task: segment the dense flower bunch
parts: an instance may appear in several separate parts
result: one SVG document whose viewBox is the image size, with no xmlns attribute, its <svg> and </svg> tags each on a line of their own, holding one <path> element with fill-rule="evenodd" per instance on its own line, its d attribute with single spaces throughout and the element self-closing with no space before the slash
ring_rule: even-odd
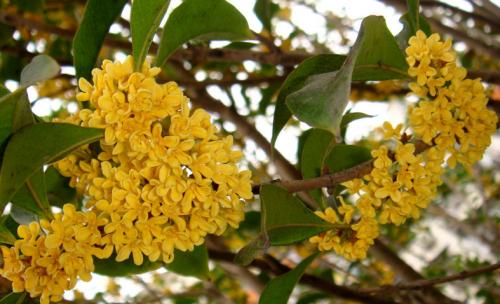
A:
<svg viewBox="0 0 500 304">
<path fill-rule="evenodd" d="M 91 280 L 91 273 L 94 269 L 93 256 L 103 257 L 106 253 L 98 246 L 101 242 L 101 235 L 98 229 L 105 224 L 105 220 L 97 217 L 94 212 L 86 212 L 76 211 L 74 205 L 66 204 L 63 209 L 63 213 L 55 214 L 54 219 L 50 221 L 44 220 L 17 227 L 20 239 L 16 241 L 13 247 L 1 246 L 3 261 L 3 267 L 0 271 L 2 276 L 12 281 L 13 292 L 20 292 L 25 291 L 29 292 L 31 297 L 41 296 L 40 300 L 42 304 L 49 303 L 49 301 L 60 301 L 65 290 L 72 289 L 80 278 L 85 281 Z"/>
<path fill-rule="evenodd" d="M 161 71 L 145 63 L 140 72 L 134 72 L 132 59 L 130 55 L 123 63 L 104 60 L 101 69 L 92 70 L 94 86 L 84 79 L 80 79 L 77 100 L 83 102 L 89 101 L 93 109 L 84 109 L 65 120 L 86 127 L 103 128 L 105 136 L 99 143 L 85 146 L 54 164 L 61 174 L 70 178 L 70 185 L 85 195 L 86 212 L 76 212 L 71 205 L 66 205 L 63 210 L 52 222 L 43 221 L 20 227 L 18 233 L 21 238 L 12 248 L 3 247 L 4 266 L 0 274 L 13 281 L 15 291 L 28 290 L 32 296 L 42 295 L 42 303 L 60 300 L 62 293 L 75 285 L 77 277 L 88 280 L 93 269 L 93 257 L 104 259 L 116 254 L 116 261 L 123 261 L 132 256 L 135 264 L 142 264 L 145 256 L 151 261 L 161 260 L 169 264 L 174 258 L 174 250 L 188 251 L 203 243 L 207 234 L 222 234 L 228 226 L 237 227 L 244 217 L 244 199 L 252 199 L 250 170 L 240 171 L 235 164 L 242 156 L 241 152 L 232 150 L 233 142 L 231 135 L 220 139 L 207 111 L 199 109 L 191 112 L 189 102 L 175 83 L 158 84 L 154 77 Z"/>
<path fill-rule="evenodd" d="M 152 261 L 161 258 L 166 264 L 172 261 L 175 248 L 185 252 L 202 243 L 206 234 L 222 234 L 228 226 L 236 227 L 243 218 L 243 199 L 251 199 L 250 171 L 239 171 L 236 164 L 242 153 L 232 150 L 232 137 L 219 138 L 207 112 L 199 109 L 191 113 L 187 99 L 175 83 L 158 84 L 154 78 L 161 70 L 144 65 L 141 72 L 132 72 L 132 57 L 128 56 L 124 63 L 104 61 L 101 69 L 93 69 L 93 86 L 84 79 L 80 79 L 79 85 L 82 92 L 76 96 L 79 101 L 89 101 L 95 110 L 83 109 L 71 120 L 85 127 L 105 128 L 105 135 L 98 147 L 88 147 L 58 162 L 56 166 L 62 174 L 71 178 L 71 183 L 89 198 L 85 206 L 109 221 L 105 226 L 101 245 L 110 248 L 107 253 L 117 252 L 116 261 L 123 261 L 132 254 L 135 264 L 142 264 L 144 255 Z"/>
<path fill-rule="evenodd" d="M 408 71 L 409 75 L 415 77 L 417 81 L 410 84 L 410 89 L 422 99 L 416 107 L 412 108 L 409 112 L 410 125 L 415 135 L 428 144 L 435 144 L 441 150 L 451 154 L 447 161 L 452 169 L 458 162 L 468 167 L 482 158 L 484 151 L 491 143 L 491 135 L 495 132 L 497 117 L 494 112 L 486 108 L 487 98 L 480 79 L 466 79 L 466 69 L 456 66 L 456 55 L 451 49 L 451 41 L 441 42 L 438 34 L 434 34 L 427 38 L 423 32 L 419 31 L 416 36 L 411 38 L 406 52 L 408 56 L 407 61 L 410 67 Z"/>
<path fill-rule="evenodd" d="M 384 123 L 384 143 L 376 149 L 372 150 L 373 162 L 373 170 L 361 179 L 354 179 L 343 184 L 349 193 L 358 197 L 355 206 L 346 204 L 340 196 L 342 206 L 335 210 L 331 208 L 316 213 L 328 222 L 348 225 L 348 227 L 331 230 L 311 238 L 309 242 L 318 243 L 319 251 L 332 250 L 351 260 L 365 258 L 367 250 L 378 235 L 379 224 L 391 224 L 400 225 L 410 218 L 419 219 L 421 209 L 426 208 L 435 195 L 440 184 L 445 159 L 451 168 L 455 166 L 457 161 L 467 167 L 482 158 L 485 149 L 490 143 L 490 138 L 496 129 L 497 115 L 486 108 L 487 99 L 482 85 L 479 79 L 465 79 L 466 70 L 455 65 L 456 55 L 451 49 L 451 41 L 441 42 L 438 33 L 428 37 L 420 30 L 416 35 L 409 40 L 409 46 L 406 50 L 410 76 L 416 77 L 416 81 L 410 84 L 411 90 L 419 96 L 420 100 L 416 106 L 409 109 L 409 126 L 412 136 L 402 132 L 403 125 L 398 125 L 395 129 L 389 122 Z M 424 148 L 417 152 L 416 145 L 418 141 Z"/>
</svg>

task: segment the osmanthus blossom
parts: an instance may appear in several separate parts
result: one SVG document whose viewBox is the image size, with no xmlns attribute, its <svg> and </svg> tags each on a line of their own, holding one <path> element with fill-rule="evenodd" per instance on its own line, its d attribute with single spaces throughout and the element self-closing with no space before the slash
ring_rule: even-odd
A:
<svg viewBox="0 0 500 304">
<path fill-rule="evenodd" d="M 144 63 L 140 72 L 133 72 L 133 60 L 130 55 L 124 62 L 103 61 L 102 68 L 92 70 L 93 84 L 82 78 L 78 81 L 81 92 L 76 95 L 79 102 L 88 102 L 90 106 L 63 120 L 80 126 L 104 129 L 104 136 L 99 143 L 85 146 L 59 161 L 54 165 L 86 199 L 85 211 L 76 211 L 73 205 L 65 204 L 62 213 L 56 214 L 52 221 L 43 220 L 17 229 L 20 239 L 11 247 L 1 246 L 4 264 L 0 274 L 13 282 L 14 292 L 28 291 L 32 297 L 39 296 L 42 304 L 61 300 L 64 291 L 74 287 L 78 279 L 89 280 L 94 269 L 93 258 L 104 259 L 115 254 L 117 262 L 131 258 L 139 266 L 146 258 L 152 261 L 161 260 L 165 263 L 173 262 L 175 250 L 188 251 L 203 243 L 207 234 L 222 234 L 229 227 L 237 227 L 244 217 L 244 200 L 252 198 L 250 170 L 239 170 L 237 163 L 243 154 L 233 149 L 232 136 L 220 137 L 208 113 L 201 109 L 191 110 L 188 100 L 175 82 L 160 84 L 154 79 L 161 70 Z"/>
<path fill-rule="evenodd" d="M 356 179 L 343 183 L 350 195 L 356 194 L 358 198 L 352 205 L 347 205 L 341 197 L 342 206 L 336 209 L 330 208 L 316 213 L 330 223 L 349 224 L 347 228 L 337 228 L 310 238 L 310 242 L 317 243 L 320 251 L 332 250 L 350 260 L 362 259 L 366 257 L 366 252 L 378 234 L 380 224 L 402 225 L 408 218 L 418 219 L 422 209 L 427 207 L 437 192 L 437 188 L 441 183 L 444 162 L 452 168 L 458 163 L 468 168 L 481 159 L 485 149 L 490 145 L 491 135 L 496 131 L 497 115 L 486 107 L 487 99 L 484 88 L 479 79 L 466 79 L 466 70 L 456 65 L 456 55 L 451 49 L 451 40 L 442 42 L 438 34 L 433 34 L 427 37 L 422 31 L 418 31 L 415 36 L 411 37 L 406 52 L 409 66 L 408 74 L 417 80 L 409 85 L 410 89 L 420 98 L 419 102 L 408 110 L 409 122 L 407 128 L 411 134 L 402 133 L 403 125 L 393 126 L 387 121 L 383 126 L 384 143 L 372 151 L 373 161 L 373 170 L 361 179 Z M 429 147 L 423 151 L 416 151 L 415 142 L 420 141 Z M 345 210 L 349 210 L 348 217 Z"/>
</svg>

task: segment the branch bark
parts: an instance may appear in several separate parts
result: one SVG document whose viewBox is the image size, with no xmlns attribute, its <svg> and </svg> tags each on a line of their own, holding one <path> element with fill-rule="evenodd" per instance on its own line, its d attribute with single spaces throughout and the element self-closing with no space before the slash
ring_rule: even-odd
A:
<svg viewBox="0 0 500 304">
<path fill-rule="evenodd" d="M 375 294 L 389 292 L 393 292 L 399 290 L 410 290 L 419 289 L 445 283 L 447 283 L 459 280 L 464 280 L 474 276 L 487 273 L 494 272 L 500 268 L 500 262 L 471 270 L 465 270 L 458 273 L 442 277 L 434 278 L 435 279 L 418 280 L 404 284 L 390 285 L 385 285 L 378 288 L 364 288 L 360 289 L 361 292 L 366 293 Z"/>
</svg>

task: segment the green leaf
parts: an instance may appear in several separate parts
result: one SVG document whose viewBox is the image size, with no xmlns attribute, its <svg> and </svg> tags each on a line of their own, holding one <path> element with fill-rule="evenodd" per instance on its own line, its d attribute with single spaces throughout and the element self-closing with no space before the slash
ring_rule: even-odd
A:
<svg viewBox="0 0 500 304">
<path fill-rule="evenodd" d="M 272 139 L 271 142 L 274 147 L 274 145 L 280 132 L 292 115 L 285 102 L 287 96 L 303 87 L 306 80 L 309 76 L 319 74 L 330 72 L 338 70 L 342 65 L 346 57 L 341 55 L 329 54 L 322 54 L 306 59 L 293 71 L 287 77 L 281 88 L 276 102 L 276 106 L 274 114 L 273 123 Z"/>
<path fill-rule="evenodd" d="M 202 245 L 196 246 L 193 251 L 187 251 L 183 252 L 179 250 L 175 250 L 174 255 L 174 260 L 170 263 L 165 266 L 168 270 L 184 276 L 192 276 L 204 279 L 208 277 L 209 270 L 208 265 L 208 252 L 206 247 L 203 243 Z"/>
<path fill-rule="evenodd" d="M 271 32 L 271 20 L 274 15 L 279 11 L 280 7 L 279 5 L 275 3 L 271 0 L 257 0 L 255 3 L 254 7 L 254 11 L 257 17 L 261 22 L 263 26 L 267 31 Z"/>
<path fill-rule="evenodd" d="M 50 166 L 45 172 L 45 181 L 48 199 L 52 205 L 60 207 L 67 203 L 74 202 L 77 194 L 75 189 L 69 186 L 69 182 L 70 178 L 61 175 L 54 167 Z"/>
<path fill-rule="evenodd" d="M 27 294 L 26 292 L 21 292 L 23 293 L 11 293 L 0 299 L 0 304 L 23 304 Z"/>
<path fill-rule="evenodd" d="M 325 293 L 309 292 L 308 292 L 301 295 L 296 304 L 311 304 L 318 303 L 319 300 L 325 300 L 330 298 L 332 296 L 330 295 Z"/>
<path fill-rule="evenodd" d="M 262 186 L 260 192 L 263 227 L 263 233 L 266 233 L 271 245 L 286 245 L 295 243 L 306 239 L 319 233 L 338 227 L 338 225 L 329 223 L 317 216 L 309 209 L 297 198 L 286 190 L 278 186 L 268 184 Z"/>
<path fill-rule="evenodd" d="M 348 102 L 352 80 L 373 80 L 390 79 L 406 77 L 406 61 L 394 38 L 387 29 L 384 18 L 379 16 L 369 16 L 363 20 L 358 37 L 348 56 L 339 71 L 310 76 L 307 80 L 305 86 L 299 90 L 287 96 L 286 103 L 293 114 L 300 120 L 305 122 L 314 127 L 330 131 L 340 140 L 340 129 L 341 117 Z"/>
<path fill-rule="evenodd" d="M 83 77 L 89 80 L 91 79 L 91 69 L 95 66 L 98 55 L 105 37 L 114 21 L 120 14 L 127 0 L 102 1 L 103 0 L 88 0 L 82 21 L 75 35 L 73 42 L 73 47 L 74 63 L 77 78 Z"/>
<path fill-rule="evenodd" d="M 251 33 L 248 27 L 248 23 L 242 14 L 234 7 L 224 0 L 185 0 L 183 3 L 173 10 L 164 26 L 157 57 L 157 65 L 161 67 L 165 64 L 169 56 L 179 47 L 186 42 L 194 38 L 219 39 L 227 40 L 240 39 L 251 37 Z"/>
<path fill-rule="evenodd" d="M 429 25 L 425 19 L 419 13 L 419 0 L 407 0 L 408 11 L 400 17 L 400 21 L 403 25 L 403 29 L 396 36 L 397 41 L 399 46 L 401 50 L 405 50 L 408 45 L 408 41 L 410 37 L 414 36 L 419 29 L 423 31 L 428 35 L 432 33 Z"/>
<path fill-rule="evenodd" d="M 2 211 L 5 205 L 21 187 L 26 180 L 45 164 L 48 164 L 61 158 L 75 149 L 82 145 L 96 141 L 103 136 L 103 129 L 85 128 L 70 124 L 56 123 L 40 123 L 25 127 L 12 136 L 6 147 L 0 173 L 0 208 Z"/>
<path fill-rule="evenodd" d="M 235 263 L 245 266 L 249 265 L 258 255 L 262 254 L 264 250 L 266 250 L 269 246 L 269 241 L 265 233 L 260 235 L 256 238 L 251 241 L 241 249 L 238 252 L 235 258 Z"/>
<path fill-rule="evenodd" d="M 34 213 L 23 208 L 12 204 L 9 215 L 11 216 L 11 217 L 17 224 L 22 225 L 27 225 L 32 222 L 36 222 L 39 221 L 39 217 Z"/>
<path fill-rule="evenodd" d="M 328 168 L 329 172 L 332 173 L 338 172 L 355 166 L 364 162 L 371 160 L 372 158 L 370 150 L 365 147 L 353 145 L 347 145 L 341 144 L 333 147 L 329 154 L 325 160 L 324 166 Z"/>
<path fill-rule="evenodd" d="M 45 181 L 45 175 L 41 167 L 34 175 L 29 178 L 27 182 L 22 186 L 20 190 L 15 193 L 11 200 L 12 204 L 20 207 L 30 212 L 32 212 L 43 218 L 51 218 L 52 214 L 50 208 L 50 204 L 47 195 Z"/>
<path fill-rule="evenodd" d="M 359 53 L 357 57 L 353 75 L 353 80 L 359 81 L 372 80 L 404 79 L 408 78 L 407 72 L 408 66 L 406 62 L 405 54 L 401 50 L 398 45 L 396 40 L 387 27 L 384 17 L 378 16 L 369 16 L 364 19 L 361 26 L 364 33 Z"/>
<path fill-rule="evenodd" d="M 13 245 L 16 240 L 16 238 L 12 232 L 8 229 L 6 225 L 6 221 L 8 218 L 8 216 L 2 216 L 2 218 L 0 220 L 0 243 L 6 244 Z"/>
<path fill-rule="evenodd" d="M 104 259 L 93 258 L 95 268 L 93 272 L 99 274 L 112 277 L 116 277 L 129 276 L 149 272 L 157 269 L 162 266 L 162 262 L 152 262 L 146 257 L 144 257 L 143 264 L 139 265 L 134 264 L 132 256 L 128 259 L 124 261 L 118 262 L 114 259 L 117 257 L 113 254 L 110 258 Z"/>
<path fill-rule="evenodd" d="M 305 259 L 292 270 L 273 279 L 268 282 L 258 302 L 264 304 L 270 303 L 277 304 L 287 304 L 290 296 L 295 286 L 298 282 L 307 268 L 311 263 L 318 255 L 318 253 L 316 253 Z"/>
<path fill-rule="evenodd" d="M 370 115 L 360 112 L 352 112 L 348 111 L 342 118 L 340 128 L 341 126 L 341 134 L 342 138 L 345 138 L 345 136 L 347 129 L 348 125 L 353 121 L 365 118 L 369 118 L 374 116 Z"/>
<path fill-rule="evenodd" d="M 50 79 L 59 74 L 60 70 L 59 64 L 51 57 L 43 54 L 35 56 L 29 64 L 23 68 L 20 77 L 20 85 L 23 87 L 27 87 L 46 80 Z"/>
<path fill-rule="evenodd" d="M 331 148 L 333 137 L 330 132 L 318 129 L 312 129 L 307 136 L 305 140 L 301 155 L 301 167 L 300 167 L 303 178 L 307 179 L 320 176 L 322 173 L 323 164 L 327 154 Z M 308 192 L 318 202 L 323 203 L 323 195 L 321 189 L 315 189 Z"/>
<path fill-rule="evenodd" d="M 131 31 L 134 60 L 134 70 L 139 71 L 145 59 L 152 41 L 155 33 L 158 28 L 163 17 L 170 3 L 170 0 L 150 0 L 148 1 L 136 1 L 132 2 L 131 17 Z"/>
</svg>

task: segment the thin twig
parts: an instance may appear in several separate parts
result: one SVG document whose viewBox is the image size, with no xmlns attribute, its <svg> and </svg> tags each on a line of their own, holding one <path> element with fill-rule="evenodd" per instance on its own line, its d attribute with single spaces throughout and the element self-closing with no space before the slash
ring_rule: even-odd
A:
<svg viewBox="0 0 500 304">
<path fill-rule="evenodd" d="M 378 288 L 361 288 L 359 292 L 366 293 L 375 294 L 380 293 L 384 293 L 389 291 L 404 290 L 408 290 L 419 289 L 440 284 L 447 283 L 460 280 L 464 280 L 468 278 L 482 274 L 493 272 L 500 269 L 500 262 L 497 263 L 478 268 L 471 270 L 465 270 L 455 274 L 437 278 L 431 279 L 427 279 L 417 280 L 412 282 L 392 285 L 384 285 Z"/>
</svg>

